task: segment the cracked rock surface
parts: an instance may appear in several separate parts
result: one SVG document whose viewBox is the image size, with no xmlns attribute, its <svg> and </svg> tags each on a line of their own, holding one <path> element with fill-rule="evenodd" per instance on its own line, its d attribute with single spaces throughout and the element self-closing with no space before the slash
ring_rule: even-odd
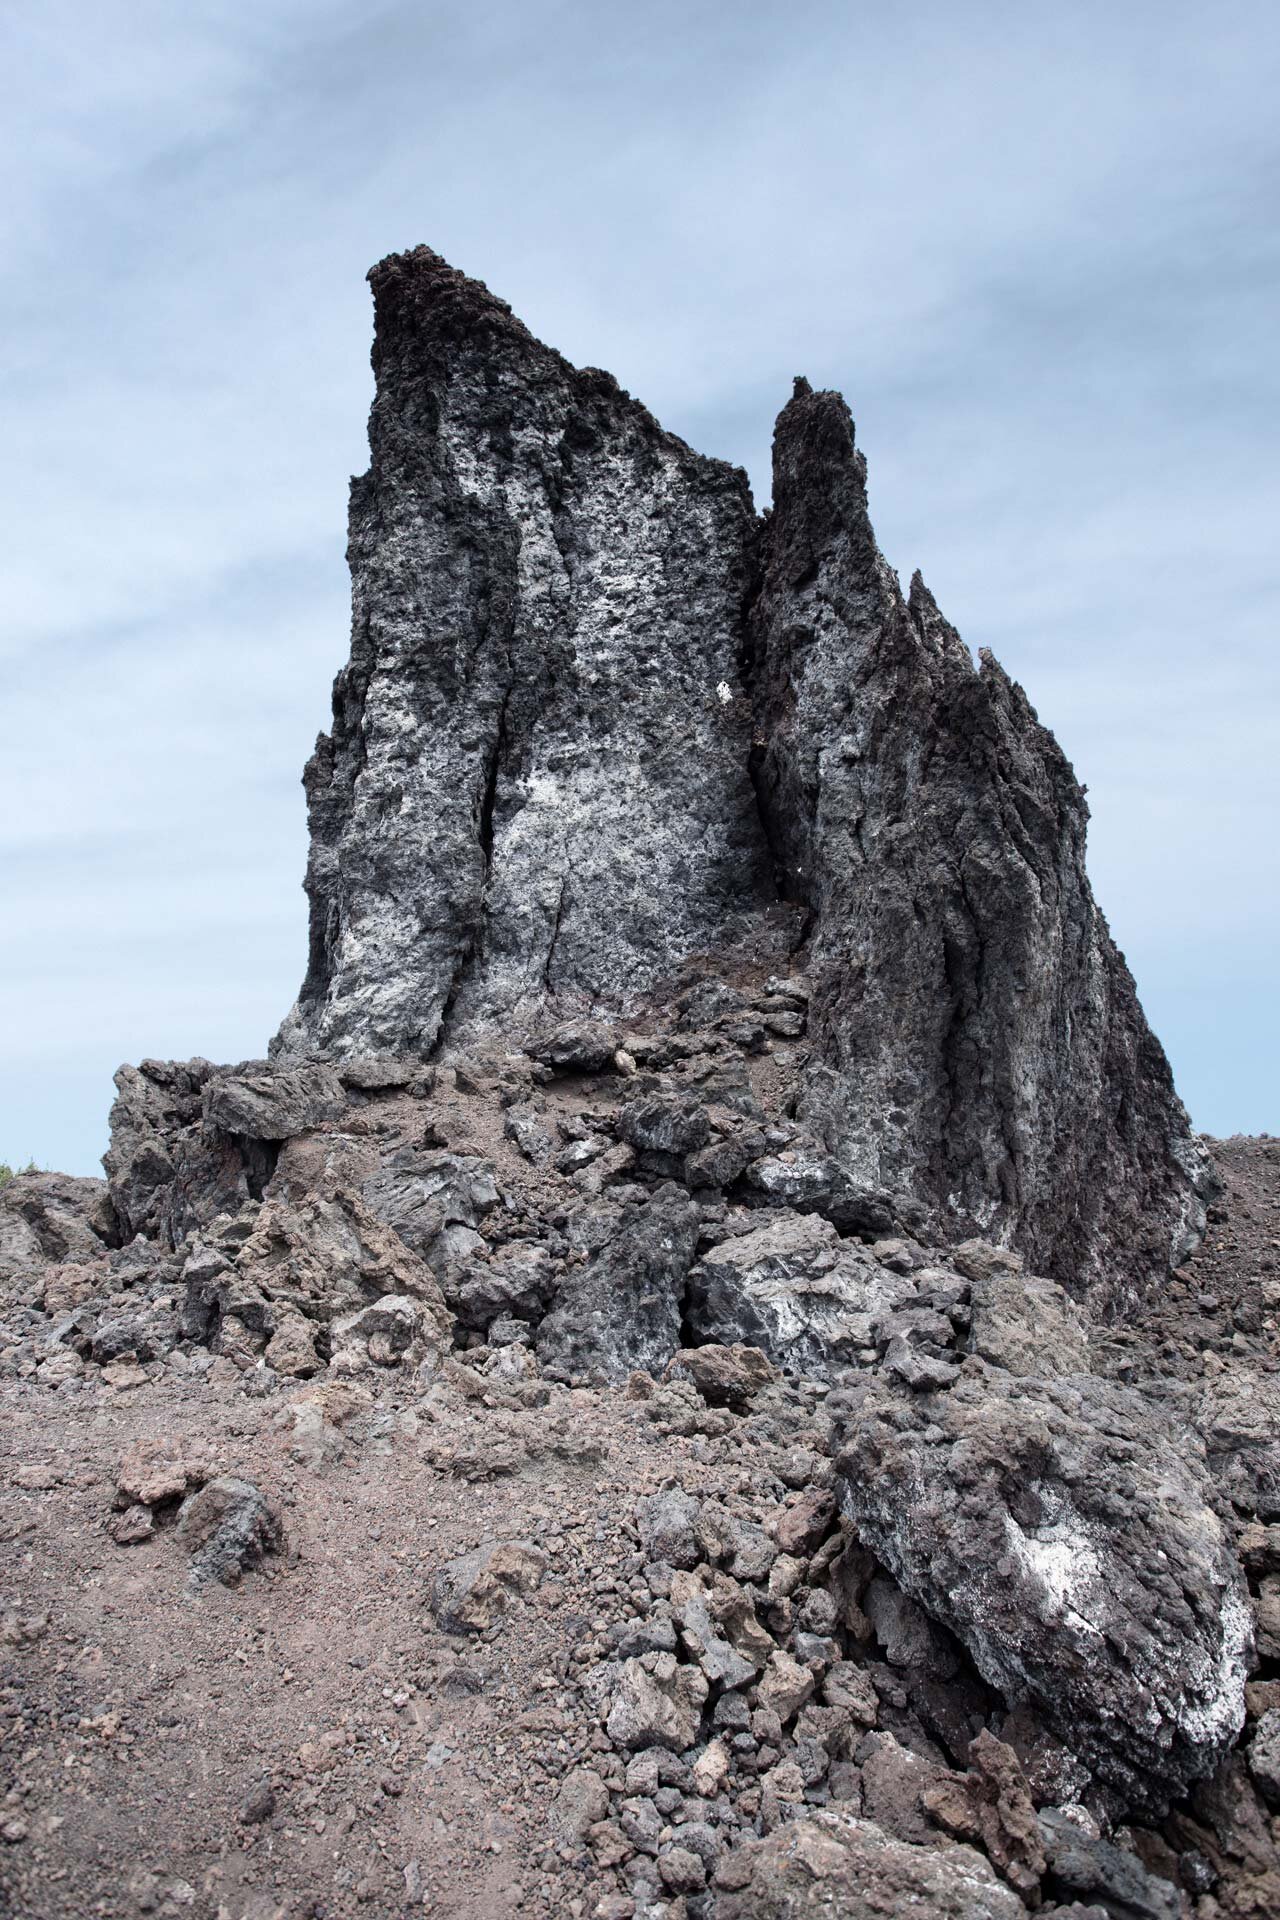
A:
<svg viewBox="0 0 1280 1920">
<path fill-rule="evenodd" d="M 867 511 L 865 466 L 844 401 L 800 382 L 776 424 L 773 509 L 757 519 L 743 473 L 691 452 L 602 372 L 577 370 L 540 342 L 485 288 L 422 247 L 377 265 L 370 471 L 352 486 L 353 650 L 334 688 L 333 725 L 309 763 L 311 946 L 305 983 L 279 1040 L 288 1053 L 416 1053 L 499 1024 L 627 1012 L 699 952 L 808 956 L 804 1001 L 774 1011 L 772 1032 L 809 1030 L 801 1109 L 846 1178 L 941 1208 L 953 1229 L 1016 1240 L 1037 1266 L 1079 1290 L 1132 1291 L 1190 1250 L 1202 1226 L 1209 1173 L 1085 876 L 1085 797 L 1058 745 L 993 659 L 974 661 L 917 576 L 906 597 L 877 547 Z"/>
</svg>

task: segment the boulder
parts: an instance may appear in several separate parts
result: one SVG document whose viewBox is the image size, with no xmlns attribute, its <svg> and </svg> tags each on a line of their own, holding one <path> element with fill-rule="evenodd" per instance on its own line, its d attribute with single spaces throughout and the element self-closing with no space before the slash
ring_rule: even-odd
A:
<svg viewBox="0 0 1280 1920">
<path fill-rule="evenodd" d="M 859 1920 L 888 1920 L 908 1913 L 912 1920 L 1024 1920 L 1026 1909 L 1017 1894 L 1001 1883 L 983 1855 L 965 1846 L 912 1845 L 892 1838 L 871 1822 L 835 1809 L 803 1814 L 781 1825 L 763 1841 L 749 1843 L 728 1857 L 729 1872 L 716 1875 L 719 1885 L 730 1884 L 717 1895 L 714 1920 Z"/>
<path fill-rule="evenodd" d="M 1247 1598 L 1233 1547 L 1215 1507 L 1203 1453 L 1186 1433 L 1171 1427 L 1157 1406 L 1126 1387 L 1091 1377 L 1021 1378 L 970 1360 L 966 1377 L 947 1391 L 916 1395 L 889 1374 L 857 1380 L 842 1397 L 843 1440 L 837 1461 L 843 1510 L 901 1587 L 962 1641 L 984 1678 L 1014 1704 L 1029 1700 L 1065 1743 L 1138 1809 L 1161 1810 L 1217 1765 L 1240 1731 L 1252 1645 Z"/>
<path fill-rule="evenodd" d="M 776 1378 L 775 1370 L 760 1348 L 741 1344 L 727 1346 L 713 1343 L 681 1349 L 672 1364 L 674 1369 L 690 1377 L 707 1405 L 744 1409 Z"/>
<path fill-rule="evenodd" d="M 640 1151 L 682 1158 L 707 1144 L 712 1133 L 705 1105 L 678 1096 L 654 1095 L 629 1103 L 622 1108 L 616 1120 L 620 1139 Z"/>
<path fill-rule="evenodd" d="M 449 1302 L 463 1326 L 484 1331 L 499 1317 L 531 1321 L 539 1317 L 552 1297 L 556 1282 L 556 1271 L 547 1248 L 532 1242 L 512 1242 L 493 1250 L 485 1249 L 487 1258 L 474 1258 L 459 1265 L 447 1290 Z"/>
<path fill-rule="evenodd" d="M 94 1259 L 116 1243 L 117 1225 L 105 1181 L 56 1173 L 18 1173 L 0 1185 L 0 1274 L 59 1263 L 72 1264 Z"/>
<path fill-rule="evenodd" d="M 828 1218 L 841 1232 L 874 1238 L 923 1223 L 926 1209 L 905 1195 L 897 1195 L 855 1180 L 837 1159 L 814 1144 L 799 1144 L 755 1160 L 746 1171 L 745 1184 L 771 1201 Z"/>
<path fill-rule="evenodd" d="M 338 1372 L 357 1372 L 371 1365 L 390 1366 L 418 1357 L 421 1352 L 422 1308 L 418 1302 L 406 1295 L 388 1294 L 350 1314 L 339 1317 L 330 1323 L 331 1363 Z M 432 1344 L 433 1356 L 439 1358 L 440 1348 L 437 1329 L 437 1338 Z"/>
<path fill-rule="evenodd" d="M 605 1023 L 582 1020 L 562 1024 L 544 1035 L 526 1043 L 525 1050 L 531 1057 L 559 1074 L 589 1074 L 601 1071 L 612 1065 L 618 1043 L 613 1029 Z"/>
<path fill-rule="evenodd" d="M 439 1625 L 447 1632 L 484 1632 L 505 1611 L 513 1595 L 529 1595 L 537 1590 L 547 1565 L 546 1555 L 530 1541 L 487 1542 L 469 1553 L 447 1562 L 433 1577 L 430 1602 Z"/>
<path fill-rule="evenodd" d="M 209 1477 L 208 1462 L 194 1457 L 175 1440 L 160 1438 L 135 1442 L 122 1457 L 117 1474 L 116 1505 L 121 1508 L 136 1504 L 148 1508 L 160 1507 L 180 1501 L 190 1490 L 200 1487 Z"/>
<path fill-rule="evenodd" d="M 1147 1871 L 1138 1856 L 1084 1830 L 1063 1809 L 1049 1808 L 1040 1813 L 1038 1824 L 1049 1889 L 1062 1899 L 1097 1900 L 1107 1914 L 1124 1916 L 1124 1920 L 1179 1920 L 1184 1908 L 1178 1889 Z"/>
<path fill-rule="evenodd" d="M 876 1317 L 892 1305 L 913 1296 L 911 1280 L 886 1270 L 858 1245 L 841 1240 L 832 1224 L 817 1213 L 771 1213 L 747 1231 L 721 1241 L 701 1258 L 690 1273 L 686 1319 L 701 1343 L 744 1344 L 760 1349 L 777 1367 L 819 1373 L 857 1362 L 859 1352 L 874 1343 Z"/>
<path fill-rule="evenodd" d="M 193 1229 L 205 1225 L 221 1214 L 235 1214 L 244 1203 L 260 1196 L 274 1169 L 275 1149 L 204 1126 L 204 1089 L 218 1070 L 200 1057 L 186 1062 L 143 1061 L 138 1067 L 122 1066 L 115 1076 L 117 1095 L 110 1114 L 110 1142 L 104 1161 L 112 1207 L 125 1241 L 138 1234 L 176 1249 Z"/>
<path fill-rule="evenodd" d="M 181 1320 L 186 1337 L 226 1349 L 238 1342 L 254 1353 L 280 1335 L 282 1372 L 310 1372 L 314 1359 L 299 1321 L 310 1323 L 316 1336 L 389 1296 L 407 1297 L 418 1309 L 416 1336 L 434 1351 L 447 1344 L 451 1320 L 434 1275 L 393 1230 L 380 1223 L 355 1194 L 341 1191 L 311 1195 L 296 1203 L 275 1199 L 217 1224 L 195 1240 L 182 1272 L 186 1295 Z"/>
<path fill-rule="evenodd" d="M 701 1553 L 697 1535 L 699 1503 L 680 1487 L 668 1487 L 637 1501 L 636 1515 L 641 1545 L 648 1560 L 664 1563 L 678 1569 L 688 1569 L 696 1565 Z"/>
<path fill-rule="evenodd" d="M 1012 1373 L 1062 1375 L 1086 1373 L 1090 1370 L 1087 1331 L 1079 1309 L 1063 1288 L 1050 1279 L 998 1266 L 971 1278 L 969 1347 L 985 1360 Z"/>
<path fill-rule="evenodd" d="M 613 1236 L 584 1266 L 569 1268 L 561 1279 L 553 1307 L 537 1329 L 536 1344 L 542 1362 L 570 1373 L 620 1381 L 636 1368 L 660 1375 L 679 1343 L 685 1279 L 694 1255 L 698 1222 L 697 1210 L 677 1187 L 665 1186 L 644 1202 L 624 1208 Z"/>
<path fill-rule="evenodd" d="M 1254 1730 L 1247 1754 L 1248 1766 L 1254 1782 L 1265 1799 L 1274 1806 L 1280 1806 L 1280 1708 L 1271 1708 L 1261 1716 Z"/>
<path fill-rule="evenodd" d="M 590 1767 L 580 1766 L 571 1769 L 564 1778 L 552 1806 L 550 1819 L 553 1829 L 565 1839 L 581 1841 L 586 1835 L 589 1828 L 607 1816 L 610 1803 L 609 1792 L 600 1774 Z"/>
<path fill-rule="evenodd" d="M 492 1163 L 480 1156 L 457 1154 L 444 1150 L 406 1147 L 396 1150 L 362 1186 L 362 1199 L 374 1218 L 392 1228 L 409 1249 L 425 1258 L 430 1258 L 440 1235 L 451 1226 L 475 1230 L 499 1202 Z"/>
<path fill-rule="evenodd" d="M 284 1542 L 283 1526 L 277 1514 L 254 1484 L 232 1476 L 225 1476 L 209 1481 L 184 1501 L 178 1516 L 178 1536 L 192 1558 L 189 1585 L 194 1591 L 215 1581 L 230 1586 L 238 1583 L 244 1571 L 268 1554 L 280 1552 Z"/>
</svg>

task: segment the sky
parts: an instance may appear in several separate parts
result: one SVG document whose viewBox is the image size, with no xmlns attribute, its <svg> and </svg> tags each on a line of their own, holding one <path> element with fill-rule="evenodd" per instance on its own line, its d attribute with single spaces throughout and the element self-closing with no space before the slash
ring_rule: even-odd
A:
<svg viewBox="0 0 1280 1920">
<path fill-rule="evenodd" d="M 144 1057 L 260 1057 L 299 987 L 305 961 L 305 812 L 299 780 L 347 649 L 346 487 L 365 466 L 371 315 L 365 272 L 383 254 L 424 241 L 508 299 L 535 332 L 580 364 L 605 366 L 698 449 L 745 465 L 764 504 L 772 423 L 797 373 L 846 393 L 867 460 L 879 543 L 905 582 L 916 565 L 971 647 L 991 646 L 1057 734 L 1091 792 L 1091 877 L 1197 1126 L 1213 1133 L 1279 1131 L 1280 354 L 1280 13 L 1271 0 L 1206 4 L 753 0 L 472 0 L 466 5 L 303 0 L 43 0 L 0 21 L 0 311 L 4 430 L 0 490 L 0 1159 L 96 1173 L 117 1065 Z"/>
</svg>

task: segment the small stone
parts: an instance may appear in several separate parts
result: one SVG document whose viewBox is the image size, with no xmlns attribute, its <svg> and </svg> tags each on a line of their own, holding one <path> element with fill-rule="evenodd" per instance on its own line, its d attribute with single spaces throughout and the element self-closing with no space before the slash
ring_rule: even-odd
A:
<svg viewBox="0 0 1280 1920">
<path fill-rule="evenodd" d="M 62 1476 L 58 1469 L 47 1463 L 26 1463 L 18 1467 L 14 1475 L 14 1484 L 19 1488 L 31 1491 L 49 1491 L 61 1484 Z"/>
<path fill-rule="evenodd" d="M 658 1857 L 658 1870 L 664 1886 L 671 1892 L 678 1894 L 699 1892 L 706 1884 L 706 1869 L 700 1857 L 689 1849 L 677 1846 L 662 1849 Z"/>
<path fill-rule="evenodd" d="M 240 1808 L 240 1821 L 246 1825 L 260 1824 L 269 1820 L 275 1812 L 276 1796 L 270 1781 L 264 1780 L 254 1787 L 246 1797 Z"/>
<path fill-rule="evenodd" d="M 694 1762 L 692 1770 L 692 1782 L 695 1792 L 701 1797 L 709 1799 L 715 1797 L 720 1791 L 728 1777 L 730 1761 L 728 1751 L 723 1741 L 718 1738 L 711 1741 Z"/>
<path fill-rule="evenodd" d="M 608 1789 L 600 1775 L 594 1769 L 583 1766 L 572 1769 L 562 1783 L 551 1811 L 551 1825 L 559 1833 L 573 1839 L 581 1839 L 591 1827 L 605 1819 L 610 1802 Z"/>
<path fill-rule="evenodd" d="M 156 1529 L 153 1515 L 148 1507 L 134 1503 L 122 1513 L 113 1516 L 108 1523 L 108 1532 L 116 1544 L 123 1546 L 138 1544 L 152 1537 Z"/>
<path fill-rule="evenodd" d="M 666 1563 L 674 1568 L 689 1569 L 695 1566 L 700 1556 L 696 1529 L 700 1504 L 680 1488 L 674 1486 L 642 1499 L 637 1503 L 636 1514 L 642 1547 L 648 1560 Z"/>
<path fill-rule="evenodd" d="M 757 1692 L 761 1707 L 773 1711 L 784 1725 L 808 1700 L 814 1691 L 814 1676 L 788 1653 L 781 1649 L 774 1654 L 764 1675 L 758 1684 Z"/>
</svg>

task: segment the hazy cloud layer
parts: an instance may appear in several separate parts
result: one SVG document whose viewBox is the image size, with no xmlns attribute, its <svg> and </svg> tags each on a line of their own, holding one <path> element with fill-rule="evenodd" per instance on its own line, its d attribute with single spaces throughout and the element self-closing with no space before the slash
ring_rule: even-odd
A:
<svg viewBox="0 0 1280 1920">
<path fill-rule="evenodd" d="M 302 768 L 346 648 L 345 488 L 364 463 L 370 317 L 364 271 L 380 254 L 424 240 L 507 297 L 532 328 L 578 362 L 605 365 L 697 447 L 744 463 L 767 498 L 770 426 L 796 371 L 847 393 L 867 458 L 881 544 L 904 576 L 917 564 L 971 645 L 992 645 L 1070 752 L 1094 802 L 1091 871 L 1197 1124 L 1216 1131 L 1277 1127 L 1277 508 L 1280 28 L 1273 5 L 788 4 L 363 4 L 49 0 L 2 25 L 4 421 L 1 653 L 5 725 L 0 822 L 0 1157 L 94 1170 L 116 1063 L 142 1056 L 259 1054 L 296 991 L 304 961 Z"/>
</svg>

